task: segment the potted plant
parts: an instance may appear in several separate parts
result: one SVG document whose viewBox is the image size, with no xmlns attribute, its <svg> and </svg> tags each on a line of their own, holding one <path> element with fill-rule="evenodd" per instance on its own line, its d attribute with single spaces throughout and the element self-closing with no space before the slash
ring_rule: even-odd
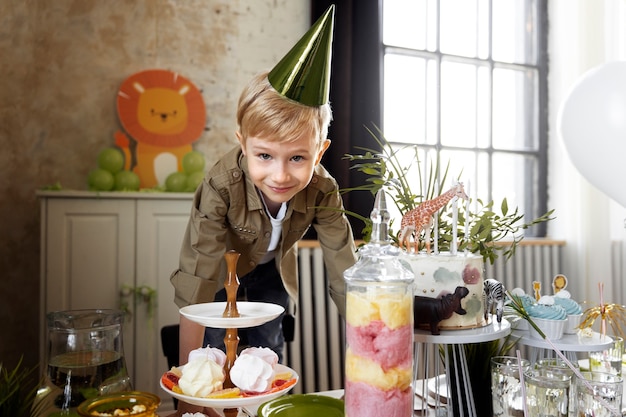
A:
<svg viewBox="0 0 626 417">
<path fill-rule="evenodd" d="M 35 417 L 39 415 L 42 404 L 41 402 L 36 402 L 37 394 L 42 381 L 34 376 L 38 367 L 30 369 L 24 369 L 23 364 L 23 358 L 22 357 L 13 369 L 9 369 L 0 362 L 0 416 L 27 417 Z"/>
</svg>

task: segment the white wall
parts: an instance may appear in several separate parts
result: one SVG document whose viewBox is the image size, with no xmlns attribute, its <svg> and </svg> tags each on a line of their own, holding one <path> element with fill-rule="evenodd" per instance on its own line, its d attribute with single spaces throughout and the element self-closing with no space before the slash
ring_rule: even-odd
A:
<svg viewBox="0 0 626 417">
<path fill-rule="evenodd" d="M 610 247 L 612 240 L 626 240 L 624 225 L 626 210 L 594 187 L 580 175 L 569 159 L 562 140 L 558 134 L 557 116 L 561 105 L 575 82 L 589 69 L 610 61 L 626 59 L 626 3 L 622 0 L 550 0 L 549 5 L 549 47 L 550 65 L 549 88 L 550 101 L 549 106 L 550 117 L 549 152 L 549 207 L 556 209 L 557 219 L 549 224 L 549 236 L 567 241 L 564 272 L 569 277 L 570 289 L 575 298 L 597 304 L 599 297 L 598 283 L 603 281 L 605 302 L 626 303 L 624 297 L 611 282 L 611 270 Z"/>
</svg>

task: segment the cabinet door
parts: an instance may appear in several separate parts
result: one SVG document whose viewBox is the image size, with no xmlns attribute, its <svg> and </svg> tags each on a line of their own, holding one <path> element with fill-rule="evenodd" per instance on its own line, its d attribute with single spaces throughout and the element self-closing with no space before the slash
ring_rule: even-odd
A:
<svg viewBox="0 0 626 417">
<path fill-rule="evenodd" d="M 138 200 L 137 213 L 137 244 L 136 283 L 137 287 L 145 286 L 156 292 L 155 304 L 151 310 L 148 303 L 139 301 L 135 307 L 135 388 L 141 390 L 162 394 L 159 384 L 160 375 L 168 369 L 166 360 L 161 347 L 160 330 L 163 326 L 180 322 L 178 308 L 174 303 L 174 290 L 169 279 L 172 272 L 178 267 L 180 249 L 192 205 L 191 194 L 188 200 Z"/>
<path fill-rule="evenodd" d="M 114 200 L 101 199 L 47 198 L 42 228 L 44 245 L 41 249 L 43 258 L 42 285 L 42 314 L 52 311 L 101 308 L 106 309 L 119 307 L 119 290 L 123 285 L 134 286 L 135 266 L 135 201 L 118 199 Z M 128 369 L 132 369 L 133 359 L 128 353 L 133 351 L 133 322 L 128 320 L 124 324 L 124 347 Z M 44 335 L 41 340 L 46 340 L 46 327 L 43 326 Z"/>
</svg>

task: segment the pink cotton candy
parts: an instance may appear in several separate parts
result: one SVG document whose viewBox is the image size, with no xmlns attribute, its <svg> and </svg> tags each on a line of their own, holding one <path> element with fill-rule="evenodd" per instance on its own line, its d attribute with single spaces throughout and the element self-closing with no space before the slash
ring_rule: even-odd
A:
<svg viewBox="0 0 626 417">
<path fill-rule="evenodd" d="M 403 391 L 396 389 L 384 391 L 362 382 L 354 382 L 346 381 L 345 398 L 345 405 L 346 417 L 404 417 L 413 415 L 413 392 L 411 388 L 406 389 Z"/>
<path fill-rule="evenodd" d="M 384 371 L 394 367 L 405 367 L 409 366 L 412 359 L 413 329 L 411 325 L 403 326 L 393 330 L 389 329 L 382 321 L 377 320 L 371 322 L 366 326 L 355 327 L 348 324 L 346 327 L 346 340 L 354 354 L 364 357 L 379 364 Z"/>
</svg>

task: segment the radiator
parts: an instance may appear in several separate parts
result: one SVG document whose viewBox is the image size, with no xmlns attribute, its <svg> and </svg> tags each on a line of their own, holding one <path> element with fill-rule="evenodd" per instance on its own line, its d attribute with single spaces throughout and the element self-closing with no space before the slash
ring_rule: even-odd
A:
<svg viewBox="0 0 626 417">
<path fill-rule="evenodd" d="M 286 344 L 285 355 L 285 363 L 299 374 L 300 381 L 293 390 L 294 393 L 306 393 L 338 389 L 343 388 L 345 339 L 344 335 L 345 324 L 327 290 L 327 281 L 323 260 L 322 251 L 315 242 L 302 242 L 298 250 L 299 276 L 299 297 L 296 318 L 295 334 L 293 342 Z"/>
<path fill-rule="evenodd" d="M 284 359 L 285 364 L 295 370 L 300 375 L 300 382 L 294 389 L 293 393 L 305 393 L 343 388 L 345 339 L 344 335 L 345 325 L 327 291 L 327 282 L 321 249 L 316 241 L 302 241 L 298 250 L 300 288 L 294 341 L 286 344 Z M 508 290 L 519 286 L 528 292 L 532 291 L 532 281 L 540 281 L 545 293 L 552 292 L 551 286 L 554 275 L 562 272 L 562 241 L 532 240 L 524 240 L 517 248 L 515 255 L 507 262 L 501 255 L 493 265 L 489 264 L 485 265 L 485 278 L 493 278 L 503 283 Z M 430 364 L 428 373 L 434 375 L 439 371 L 438 367 Z M 418 364 L 419 368 L 425 364 Z"/>
</svg>

